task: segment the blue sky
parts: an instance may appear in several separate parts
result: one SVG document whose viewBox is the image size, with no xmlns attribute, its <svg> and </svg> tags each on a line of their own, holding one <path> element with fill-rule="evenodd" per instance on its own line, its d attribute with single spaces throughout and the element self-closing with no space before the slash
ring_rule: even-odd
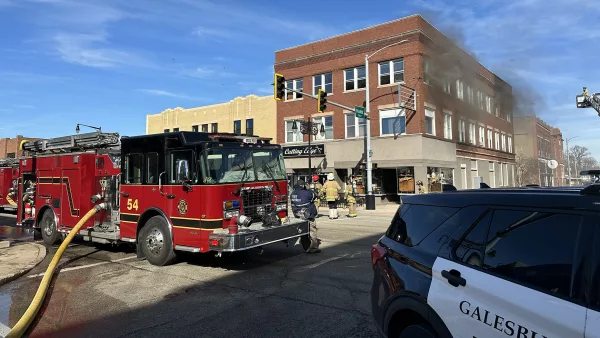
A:
<svg viewBox="0 0 600 338">
<path fill-rule="evenodd" d="M 538 0 L 469 0 L 341 1 L 335 0 L 316 3 L 260 0 L 247 1 L 161 0 L 0 0 L 0 137 L 12 137 L 16 135 L 47 137 L 72 133 L 76 123 L 100 125 L 107 131 L 117 131 L 124 135 L 144 134 L 145 116 L 176 106 L 189 107 L 224 102 L 241 95 L 255 94 L 266 95 L 272 93 L 272 66 L 275 50 L 354 30 L 419 12 L 439 27 L 457 38 L 486 66 L 506 80 L 534 90 L 535 113 L 549 123 L 561 128 L 565 137 L 580 136 L 569 143 L 587 146 L 600 159 L 600 139 L 596 136 L 600 119 L 592 109 L 575 109 L 575 96 L 584 87 L 600 92 L 600 70 L 598 66 L 600 47 L 600 5 L 593 1 L 557 0 L 549 2 Z"/>
</svg>

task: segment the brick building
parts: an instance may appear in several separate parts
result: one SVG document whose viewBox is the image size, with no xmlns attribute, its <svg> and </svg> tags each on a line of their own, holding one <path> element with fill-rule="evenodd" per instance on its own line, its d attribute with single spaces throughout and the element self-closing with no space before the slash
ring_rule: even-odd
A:
<svg viewBox="0 0 600 338">
<path fill-rule="evenodd" d="M 23 155 L 22 151 L 19 149 L 20 145 L 23 140 L 37 140 L 37 138 L 29 138 L 19 135 L 14 138 L 0 138 L 0 158 L 14 158 L 19 157 Z"/>
<path fill-rule="evenodd" d="M 522 155 L 524 159 L 531 158 L 535 160 L 538 164 L 535 176 L 538 180 L 537 182 L 530 182 L 544 186 L 557 186 L 566 184 L 565 177 L 564 155 L 562 134 L 560 129 L 550 126 L 542 120 L 534 116 L 520 116 L 514 118 L 514 131 L 516 147 L 516 152 Z M 548 162 L 555 159 L 558 163 L 558 167 L 554 170 L 548 167 Z"/>
<path fill-rule="evenodd" d="M 477 187 L 476 182 L 481 179 L 492 187 L 513 185 L 514 155 L 512 149 L 512 88 L 457 46 L 419 15 L 412 16 L 311 43 L 281 50 L 275 52 L 275 71 L 286 78 L 287 86 L 315 93 L 319 87 L 329 92 L 328 100 L 350 107 L 364 104 L 366 82 L 365 55 L 369 55 L 369 74 L 372 150 L 374 192 L 380 201 L 397 200 L 399 195 L 418 191 L 417 181 L 422 181 L 424 191 L 435 191 L 441 189 L 441 183 L 453 183 L 458 189 Z M 310 118 L 326 131 L 313 137 L 313 152 L 318 159 L 312 161 L 314 170 L 323 173 L 333 172 L 342 183 L 350 176 L 359 177 L 359 192 L 364 192 L 364 146 L 365 120 L 357 118 L 346 110 L 329 105 L 324 113 L 317 113 L 316 100 L 286 91 L 286 97 L 277 103 L 278 141 L 293 151 L 286 152 L 286 166 L 291 179 L 305 178 L 308 173 L 308 162 L 297 149 L 306 146 L 309 137 L 293 130 L 293 126 Z"/>
<path fill-rule="evenodd" d="M 249 95 L 245 97 L 238 97 L 228 102 L 206 106 L 190 108 L 181 108 L 167 109 L 160 113 L 147 115 L 146 134 L 152 134 L 173 131 L 189 131 L 224 132 L 247 133 L 265 137 L 276 138 L 276 104 L 272 96 L 261 97 L 254 95 Z"/>
</svg>

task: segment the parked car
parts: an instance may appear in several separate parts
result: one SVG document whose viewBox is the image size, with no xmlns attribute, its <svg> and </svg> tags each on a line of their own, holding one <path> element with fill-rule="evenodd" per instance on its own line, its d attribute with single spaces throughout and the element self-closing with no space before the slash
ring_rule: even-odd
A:
<svg viewBox="0 0 600 338">
<path fill-rule="evenodd" d="M 373 282 L 371 292 L 372 313 L 377 326 L 384 337 L 419 338 L 472 338 L 517 337 L 522 338 L 579 337 L 600 338 L 600 185 L 595 184 L 583 189 L 549 189 L 529 188 L 468 190 L 405 196 L 386 233 L 372 248 Z"/>
</svg>

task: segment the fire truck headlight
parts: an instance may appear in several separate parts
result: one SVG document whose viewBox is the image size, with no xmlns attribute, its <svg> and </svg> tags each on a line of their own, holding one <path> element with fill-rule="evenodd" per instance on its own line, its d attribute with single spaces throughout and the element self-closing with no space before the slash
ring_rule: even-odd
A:
<svg viewBox="0 0 600 338">
<path fill-rule="evenodd" d="M 244 215 L 239 215 L 237 219 L 237 223 L 239 226 L 243 226 L 248 227 L 251 223 L 252 222 L 251 218 Z"/>
<path fill-rule="evenodd" d="M 239 210 L 227 210 L 229 211 L 224 211 L 224 216 L 223 218 L 228 220 L 231 219 L 236 216 L 239 216 Z"/>
</svg>

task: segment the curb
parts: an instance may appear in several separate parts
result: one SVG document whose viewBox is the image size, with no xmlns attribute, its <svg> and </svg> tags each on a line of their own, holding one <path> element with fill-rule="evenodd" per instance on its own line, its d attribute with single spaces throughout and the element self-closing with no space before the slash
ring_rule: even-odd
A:
<svg viewBox="0 0 600 338">
<path fill-rule="evenodd" d="M 24 275 L 44 260 L 47 254 L 47 250 L 45 246 L 35 243 L 28 242 L 24 245 L 32 245 L 38 247 L 38 254 L 37 258 L 26 265 L 19 270 L 12 274 L 4 277 L 0 277 L 0 287 L 7 283 L 16 279 Z"/>
</svg>

